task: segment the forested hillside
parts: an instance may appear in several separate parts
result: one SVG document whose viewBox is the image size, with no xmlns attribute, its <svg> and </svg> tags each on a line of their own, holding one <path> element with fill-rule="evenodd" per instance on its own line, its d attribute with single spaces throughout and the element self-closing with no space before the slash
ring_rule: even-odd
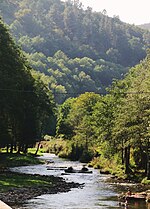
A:
<svg viewBox="0 0 150 209">
<path fill-rule="evenodd" d="M 133 66 L 138 63 L 146 56 L 145 50 L 150 45 L 150 33 L 135 26 L 121 22 L 117 16 L 113 18 L 108 17 L 105 12 L 93 12 L 91 8 L 83 9 L 82 5 L 78 0 L 74 1 L 61 2 L 60 0 L 6 0 L 0 1 L 0 13 L 5 21 L 10 27 L 11 31 L 17 42 L 23 49 L 26 53 L 31 65 L 36 69 L 42 73 L 43 80 L 45 80 L 49 87 L 57 96 L 56 101 L 63 102 L 65 98 L 71 95 L 78 95 L 83 92 L 90 91 L 105 93 L 105 88 L 111 84 L 113 78 L 121 79 L 128 70 L 128 67 Z"/>
</svg>

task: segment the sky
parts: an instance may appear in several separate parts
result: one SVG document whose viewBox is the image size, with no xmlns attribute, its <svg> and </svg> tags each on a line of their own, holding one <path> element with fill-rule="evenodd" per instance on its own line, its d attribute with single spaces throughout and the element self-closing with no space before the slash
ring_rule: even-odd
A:
<svg viewBox="0 0 150 209">
<path fill-rule="evenodd" d="M 86 9 L 88 5 L 89 6 L 92 7 L 93 11 L 101 12 L 105 9 L 107 11 L 107 15 L 111 17 L 115 16 L 113 15 L 119 16 L 120 20 L 127 23 L 138 25 L 146 23 L 150 23 L 150 0 L 80 0 L 85 7 Z"/>
</svg>

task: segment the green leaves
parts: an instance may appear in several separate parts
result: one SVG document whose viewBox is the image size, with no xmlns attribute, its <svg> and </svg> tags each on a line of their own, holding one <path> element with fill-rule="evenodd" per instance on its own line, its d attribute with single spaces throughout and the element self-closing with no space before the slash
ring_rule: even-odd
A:
<svg viewBox="0 0 150 209">
<path fill-rule="evenodd" d="M 51 81 L 50 86 L 53 91 L 53 83 L 61 87 L 58 95 L 57 96 L 59 103 L 62 103 L 67 96 L 61 94 L 63 88 L 63 93 L 70 93 L 80 94 L 89 91 L 100 93 L 106 93 L 105 88 L 111 85 L 113 80 L 123 78 L 124 74 L 129 70 L 126 67 L 134 65 L 146 56 L 145 50 L 150 42 L 150 38 L 149 32 L 146 32 L 137 27 L 122 22 L 117 18 L 111 18 L 101 13 L 92 12 L 91 8 L 83 9 L 83 5 L 78 1 L 67 1 L 63 2 L 59 0 L 23 0 L 21 1 L 16 0 L 12 1 L 0 1 L 1 13 L 5 21 L 9 24 L 11 31 L 17 42 L 26 52 L 30 65 L 35 69 L 50 77 Z"/>
<path fill-rule="evenodd" d="M 46 123 L 48 124 L 46 120 L 53 115 L 53 111 L 54 105 L 52 95 L 49 91 L 44 85 L 41 79 L 33 78 L 30 71 L 31 70 L 22 53 L 20 49 L 16 46 L 11 37 L 5 25 L 0 20 L 0 40 L 1 44 L 0 51 L 0 58 L 1 62 L 0 69 L 0 78 L 1 76 L 0 85 L 0 120 L 2 121 L 0 124 L 0 146 L 5 146 L 9 147 L 11 144 L 11 152 L 13 151 L 13 147 L 19 147 L 18 151 L 26 152 L 29 145 L 35 143 L 36 139 L 41 137 L 45 132 L 45 127 L 43 127 Z"/>
<path fill-rule="evenodd" d="M 144 169 L 149 177 L 149 141 L 150 131 L 149 127 L 150 121 L 150 62 L 149 54 L 146 59 L 138 65 L 131 69 L 125 79 L 120 81 L 114 81 L 112 88 L 108 90 L 110 93 L 104 96 L 88 92 L 81 95 L 69 103 L 69 109 L 63 109 L 64 103 L 61 107 L 61 113 L 63 116 L 62 125 L 67 121 L 68 127 L 71 125 L 72 131 L 72 135 L 71 135 L 73 143 L 82 145 L 83 150 L 87 151 L 96 149 L 101 155 L 109 160 L 115 159 L 116 155 L 120 163 L 124 164 L 126 175 L 135 169 Z M 66 115 L 64 110 L 68 110 Z"/>
</svg>

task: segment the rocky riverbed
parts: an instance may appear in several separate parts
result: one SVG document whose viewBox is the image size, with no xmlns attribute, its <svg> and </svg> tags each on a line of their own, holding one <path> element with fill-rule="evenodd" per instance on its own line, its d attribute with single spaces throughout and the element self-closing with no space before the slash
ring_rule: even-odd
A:
<svg viewBox="0 0 150 209">
<path fill-rule="evenodd" d="M 71 190 L 71 188 L 82 188 L 83 186 L 83 184 L 76 183 L 72 182 L 66 182 L 63 178 L 59 177 L 49 176 L 43 176 L 35 174 L 35 175 L 28 174 L 14 173 L 8 173 L 7 171 L 6 175 L 13 175 L 12 176 L 12 182 L 13 180 L 13 176 L 18 175 L 22 177 L 23 179 L 24 177 L 27 178 L 37 179 L 39 178 L 44 181 L 51 182 L 51 184 L 38 185 L 34 185 L 21 187 L 12 187 L 12 186 L 6 191 L 1 192 L 1 189 L 0 192 L 0 200 L 1 200 L 9 205 L 13 207 L 13 205 L 19 205 L 27 201 L 28 200 L 41 195 L 46 194 L 54 194 L 62 192 L 67 192 Z"/>
</svg>

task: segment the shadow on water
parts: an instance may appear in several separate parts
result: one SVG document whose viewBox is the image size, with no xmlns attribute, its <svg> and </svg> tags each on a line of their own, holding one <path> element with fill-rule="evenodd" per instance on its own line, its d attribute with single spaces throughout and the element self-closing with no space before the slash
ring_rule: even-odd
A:
<svg viewBox="0 0 150 209">
<path fill-rule="evenodd" d="M 59 176 L 63 177 L 67 181 L 71 181 L 79 183 L 84 183 L 85 186 L 81 189 L 77 188 L 72 189 L 69 193 L 63 193 L 42 195 L 30 200 L 23 205 L 15 208 L 16 209 L 150 209 L 146 203 L 136 203 L 130 204 L 126 207 L 125 205 L 119 205 L 118 196 L 121 192 L 125 192 L 128 185 L 113 184 L 105 181 L 108 179 L 108 175 L 104 175 L 100 174 L 98 170 L 90 169 L 94 172 L 91 174 L 72 173 L 66 176 L 63 169 L 57 169 L 60 168 L 65 168 L 71 166 L 76 169 L 79 169 L 84 165 L 78 162 L 72 162 L 67 160 L 61 159 L 54 155 L 50 154 L 45 154 L 41 158 L 45 160 L 53 163 L 43 165 L 27 166 L 19 167 L 12 169 L 15 171 L 26 173 L 34 174 L 49 175 Z M 46 166 L 51 166 L 52 169 L 48 170 Z M 137 185 L 129 185 L 133 187 Z"/>
</svg>

